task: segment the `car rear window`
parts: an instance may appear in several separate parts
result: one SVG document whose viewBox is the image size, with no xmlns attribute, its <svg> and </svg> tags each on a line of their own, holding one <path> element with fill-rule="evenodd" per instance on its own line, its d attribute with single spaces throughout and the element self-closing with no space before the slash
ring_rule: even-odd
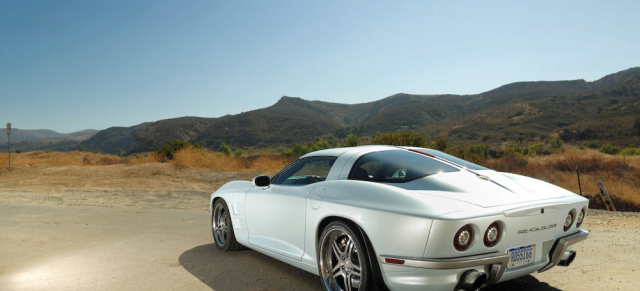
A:
<svg viewBox="0 0 640 291">
<path fill-rule="evenodd" d="M 417 149 L 417 151 L 425 153 L 448 161 L 454 164 L 456 164 L 471 170 L 487 170 L 489 169 L 481 166 L 453 156 L 449 155 L 437 150 L 429 149 Z"/>
<path fill-rule="evenodd" d="M 349 179 L 387 183 L 403 183 L 439 173 L 459 171 L 459 169 L 425 156 L 419 154 L 401 150 L 389 150 L 366 154 L 359 158 L 354 165 L 349 175 Z"/>
</svg>

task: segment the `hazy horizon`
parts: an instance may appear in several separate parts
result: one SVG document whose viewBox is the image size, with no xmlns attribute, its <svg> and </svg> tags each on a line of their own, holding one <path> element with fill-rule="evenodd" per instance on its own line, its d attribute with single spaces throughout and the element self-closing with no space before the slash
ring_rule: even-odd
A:
<svg viewBox="0 0 640 291">
<path fill-rule="evenodd" d="M 510 83 L 523 81 L 596 80 L 610 74 L 640 65 L 640 37 L 635 30 L 640 24 L 635 12 L 640 10 L 640 1 L 607 2 L 593 1 L 570 2 L 540 1 L 531 3 L 506 1 L 474 2 L 398 1 L 391 3 L 372 1 L 333 1 L 311 2 L 285 1 L 102 1 L 40 1 L 0 1 L 0 109 L 0 128 L 9 122 L 18 129 L 48 129 L 65 134 L 87 129 L 101 130 L 114 126 L 127 126 L 184 116 L 217 117 L 268 107 L 284 96 L 349 104 L 372 102 L 398 93 L 419 94 L 478 94 Z"/>
</svg>

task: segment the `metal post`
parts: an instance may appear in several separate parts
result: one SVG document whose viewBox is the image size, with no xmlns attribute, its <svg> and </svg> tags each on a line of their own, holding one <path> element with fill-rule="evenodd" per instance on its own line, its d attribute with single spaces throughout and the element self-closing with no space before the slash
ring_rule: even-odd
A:
<svg viewBox="0 0 640 291">
<path fill-rule="evenodd" d="M 582 194 L 581 183 L 580 178 L 580 174 L 578 166 L 576 166 L 576 170 L 577 176 L 579 187 L 579 192 L 581 196 L 583 196 Z"/>
<path fill-rule="evenodd" d="M 11 168 L 10 151 L 10 143 L 11 127 L 11 123 L 7 123 L 7 128 L 6 132 L 8 137 L 8 149 L 7 147 L 8 152 L 8 156 L 9 172 L 11 172 Z"/>
<path fill-rule="evenodd" d="M 10 150 L 10 135 L 8 135 L 8 158 L 9 172 L 11 172 L 12 171 L 11 167 Z"/>
</svg>

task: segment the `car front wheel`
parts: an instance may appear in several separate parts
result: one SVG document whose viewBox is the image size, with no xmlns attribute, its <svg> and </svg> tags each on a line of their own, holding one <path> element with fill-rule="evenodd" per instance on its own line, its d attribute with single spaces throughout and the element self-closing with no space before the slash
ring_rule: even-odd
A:
<svg viewBox="0 0 640 291">
<path fill-rule="evenodd" d="M 229 210 L 227 205 L 223 199 L 217 199 L 214 204 L 211 220 L 212 220 L 212 233 L 217 248 L 224 251 L 231 251 L 240 249 L 242 246 L 236 241 L 234 232 L 230 217 Z"/>
<path fill-rule="evenodd" d="M 318 253 L 319 269 L 323 286 L 327 290 L 368 290 L 372 288 L 371 268 L 368 259 L 363 239 L 358 236 L 358 233 L 347 224 L 339 221 L 328 224 L 324 230 L 320 238 L 318 245 Z"/>
</svg>

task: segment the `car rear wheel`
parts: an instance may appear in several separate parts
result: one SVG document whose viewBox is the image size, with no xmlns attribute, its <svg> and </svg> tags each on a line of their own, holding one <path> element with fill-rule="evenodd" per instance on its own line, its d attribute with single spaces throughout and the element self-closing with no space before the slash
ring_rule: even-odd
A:
<svg viewBox="0 0 640 291">
<path fill-rule="evenodd" d="M 214 202 L 212 217 L 212 233 L 217 248 L 224 251 L 231 251 L 240 249 L 242 246 L 236 241 L 228 207 L 224 200 L 219 199 Z"/>
<path fill-rule="evenodd" d="M 327 290 L 368 290 L 372 288 L 371 269 L 363 240 L 354 229 L 347 224 L 339 221 L 328 224 L 324 230 L 320 238 L 318 245 L 318 253 L 319 269 L 323 287 Z"/>
</svg>

